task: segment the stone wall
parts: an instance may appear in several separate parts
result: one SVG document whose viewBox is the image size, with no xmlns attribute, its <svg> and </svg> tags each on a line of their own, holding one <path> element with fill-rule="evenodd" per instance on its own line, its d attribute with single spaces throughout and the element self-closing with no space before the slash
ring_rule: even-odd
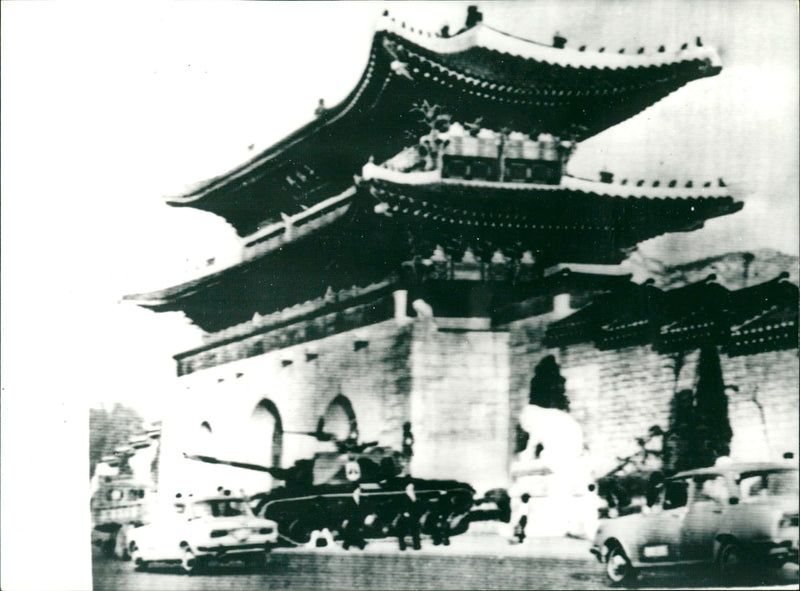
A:
<svg viewBox="0 0 800 591">
<path fill-rule="evenodd" d="M 271 465 L 271 423 L 263 418 L 254 421 L 253 412 L 263 399 L 276 407 L 283 428 L 282 467 L 327 447 L 312 438 L 289 431 L 313 432 L 331 401 L 338 396 L 347 397 L 355 413 L 362 439 L 401 449 L 403 421 L 411 420 L 415 441 L 412 474 L 425 478 L 452 478 L 467 481 L 479 490 L 508 485 L 508 471 L 515 445 L 514 430 L 523 407 L 528 403 L 529 383 L 537 363 L 547 355 L 555 355 L 566 381 L 571 414 L 582 426 L 597 477 L 616 465 L 616 459 L 637 452 L 636 438 L 644 436 L 651 425 L 668 428 L 669 408 L 674 391 L 695 386 L 698 351 L 678 357 L 657 354 L 649 345 L 602 351 L 587 343 L 561 348 L 547 348 L 542 345 L 546 325 L 564 314 L 563 310 L 533 316 L 495 330 L 474 324 L 481 319 L 412 319 L 388 320 L 194 372 L 177 380 L 180 404 L 167 406 L 175 412 L 164 420 L 160 489 L 168 494 L 215 483 L 234 489 L 263 490 L 272 484 L 267 474 L 182 459 L 183 452 Z M 770 459 L 798 449 L 798 354 L 797 349 L 737 357 L 720 356 L 725 383 L 739 388 L 728 392 L 730 421 L 733 431 L 732 456 L 743 459 Z"/>
<path fill-rule="evenodd" d="M 423 478 L 451 478 L 469 482 L 479 491 L 508 485 L 508 396 L 510 375 L 508 360 L 508 333 L 488 330 L 467 330 L 455 328 L 435 328 L 430 321 L 418 321 L 415 326 L 411 360 L 412 378 L 411 417 L 415 438 L 415 453 L 411 466 L 413 475 Z"/>
<path fill-rule="evenodd" d="M 268 474 L 233 467 L 208 464 L 182 458 L 183 452 L 266 465 L 272 465 L 271 448 L 272 424 L 253 420 L 253 412 L 262 400 L 269 400 L 277 409 L 283 429 L 282 467 L 291 466 L 295 460 L 311 456 L 316 450 L 335 449 L 332 443 L 321 444 L 311 437 L 289 431 L 312 432 L 331 401 L 339 395 L 346 397 L 353 406 L 362 441 L 378 440 L 382 444 L 401 448 L 402 424 L 410 414 L 410 372 L 408 363 L 413 329 L 408 323 L 391 320 L 370 326 L 228 363 L 184 376 L 177 381 L 181 404 L 171 405 L 173 415 L 164 419 L 164 444 L 161 468 L 164 479 L 161 488 L 167 496 L 183 490 L 202 488 L 207 491 L 211 482 L 233 489 L 243 488 L 249 492 L 269 488 L 271 480 Z M 210 425 L 211 432 L 200 427 L 204 421 Z"/>
<path fill-rule="evenodd" d="M 734 434 L 731 449 L 732 456 L 750 459 L 780 455 L 786 452 L 793 452 L 797 458 L 799 444 L 798 439 L 800 410 L 798 406 L 800 375 L 797 349 L 729 358 L 721 356 L 723 374 L 727 384 L 736 385 L 739 390 L 729 392 L 729 416 Z"/>
<path fill-rule="evenodd" d="M 586 444 L 595 462 L 596 476 L 615 466 L 616 458 L 629 456 L 638 450 L 635 438 L 645 436 L 650 426 L 657 425 L 666 430 L 669 425 L 669 406 L 675 391 L 695 387 L 698 350 L 689 352 L 679 357 L 658 354 L 649 345 L 628 347 L 617 350 L 599 350 L 589 343 L 560 348 L 545 348 L 541 344 L 545 326 L 554 318 L 549 314 L 519 321 L 510 325 L 510 429 L 514 428 L 522 406 L 527 403 L 529 383 L 537 363 L 547 355 L 554 355 L 565 378 L 571 413 L 583 427 Z M 731 446 L 731 457 L 744 460 L 777 459 L 785 452 L 798 450 L 798 408 L 800 380 L 798 369 L 798 351 L 794 349 L 747 356 L 730 357 L 720 353 L 723 376 L 726 384 L 737 387 L 738 391 L 728 390 L 730 424 L 734 434 Z"/>
<path fill-rule="evenodd" d="M 411 421 L 415 440 L 412 474 L 422 478 L 449 478 L 467 481 L 479 490 L 508 485 L 509 395 L 508 332 L 450 326 L 438 329 L 427 319 L 397 321 L 391 320 L 186 375 L 178 380 L 182 402 L 172 417 L 165 418 L 162 470 L 166 475 L 161 489 L 168 495 L 181 491 L 215 488 L 217 483 L 233 490 L 264 490 L 272 484 L 268 475 L 232 467 L 208 464 L 182 458 L 183 452 L 266 465 L 271 465 L 270 425 L 253 423 L 253 412 L 262 400 L 268 400 L 276 406 L 284 431 L 282 461 L 284 467 L 319 450 L 333 449 L 332 444 L 320 444 L 312 438 L 289 431 L 313 432 L 331 400 L 344 395 L 353 406 L 362 441 L 379 441 L 381 445 L 402 449 L 402 422 Z M 200 427 L 206 421 L 213 432 Z"/>
</svg>

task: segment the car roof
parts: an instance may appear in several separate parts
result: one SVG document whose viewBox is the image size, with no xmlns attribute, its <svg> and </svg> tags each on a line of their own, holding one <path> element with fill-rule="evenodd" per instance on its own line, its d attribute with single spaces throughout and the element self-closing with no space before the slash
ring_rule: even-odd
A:
<svg viewBox="0 0 800 591">
<path fill-rule="evenodd" d="M 778 470 L 798 470 L 798 466 L 794 464 L 774 462 L 740 462 L 719 466 L 700 468 L 681 472 L 671 477 L 671 479 L 675 479 L 694 476 L 711 475 L 716 475 L 732 473 L 739 473 Z"/>
<path fill-rule="evenodd" d="M 205 502 L 224 501 L 246 501 L 246 499 L 242 497 L 238 496 L 216 495 L 214 496 L 193 497 L 189 497 L 186 499 L 180 499 L 186 502 L 195 503 Z"/>
</svg>

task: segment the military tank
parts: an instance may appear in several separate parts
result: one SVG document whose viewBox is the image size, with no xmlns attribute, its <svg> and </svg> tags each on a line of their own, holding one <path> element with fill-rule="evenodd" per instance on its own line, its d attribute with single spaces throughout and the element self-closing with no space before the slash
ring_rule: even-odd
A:
<svg viewBox="0 0 800 591">
<path fill-rule="evenodd" d="M 317 452 L 312 458 L 299 460 L 287 469 L 186 454 L 187 458 L 266 472 L 283 481 L 284 485 L 250 497 L 254 513 L 277 522 L 281 539 L 289 545 L 303 545 L 311 540 L 313 532 L 327 529 L 340 538 L 347 519 L 351 519 L 356 505 L 363 525 L 359 533 L 365 538 L 379 538 L 394 535 L 394 526 L 400 513 L 407 510 L 410 484 L 414 495 L 414 515 L 419 519 L 420 533 L 434 535 L 445 526 L 450 536 L 466 532 L 471 520 L 475 491 L 469 484 L 457 481 L 413 478 L 406 471 L 405 458 L 401 452 L 374 442 L 359 443 L 353 439 L 338 441 L 330 434 L 322 432 L 304 433 L 323 441 L 334 441 L 337 451 Z"/>
</svg>

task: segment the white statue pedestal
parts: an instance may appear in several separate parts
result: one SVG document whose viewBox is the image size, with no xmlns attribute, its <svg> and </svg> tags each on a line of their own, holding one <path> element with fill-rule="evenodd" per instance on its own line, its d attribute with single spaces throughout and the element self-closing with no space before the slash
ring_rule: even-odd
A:
<svg viewBox="0 0 800 591">
<path fill-rule="evenodd" d="M 526 516 L 525 538 L 562 537 L 568 534 L 578 536 L 585 535 L 584 518 L 590 493 L 588 487 L 591 482 L 591 472 L 583 452 L 583 439 L 581 426 L 566 412 L 530 405 L 521 412 L 520 425 L 529 435 L 528 445 L 511 467 L 512 486 L 509 490 L 512 513 L 507 537 L 514 538 L 514 530 L 522 518 Z M 536 458 L 537 447 L 541 452 Z"/>
</svg>

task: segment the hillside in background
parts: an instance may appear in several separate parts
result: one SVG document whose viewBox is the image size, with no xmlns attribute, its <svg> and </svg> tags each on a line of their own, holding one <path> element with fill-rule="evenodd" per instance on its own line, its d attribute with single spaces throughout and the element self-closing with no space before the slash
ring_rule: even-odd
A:
<svg viewBox="0 0 800 591">
<path fill-rule="evenodd" d="M 787 255 L 771 249 L 761 249 L 751 252 L 733 252 L 673 265 L 667 265 L 653 258 L 646 257 L 637 252 L 632 255 L 621 265 L 633 274 L 633 280 L 639 283 L 652 277 L 657 287 L 670 289 L 699 281 L 714 273 L 720 284 L 731 290 L 739 289 L 773 279 L 783 272 L 788 273 L 791 283 L 798 284 L 800 272 L 800 261 L 797 256 Z"/>
</svg>

